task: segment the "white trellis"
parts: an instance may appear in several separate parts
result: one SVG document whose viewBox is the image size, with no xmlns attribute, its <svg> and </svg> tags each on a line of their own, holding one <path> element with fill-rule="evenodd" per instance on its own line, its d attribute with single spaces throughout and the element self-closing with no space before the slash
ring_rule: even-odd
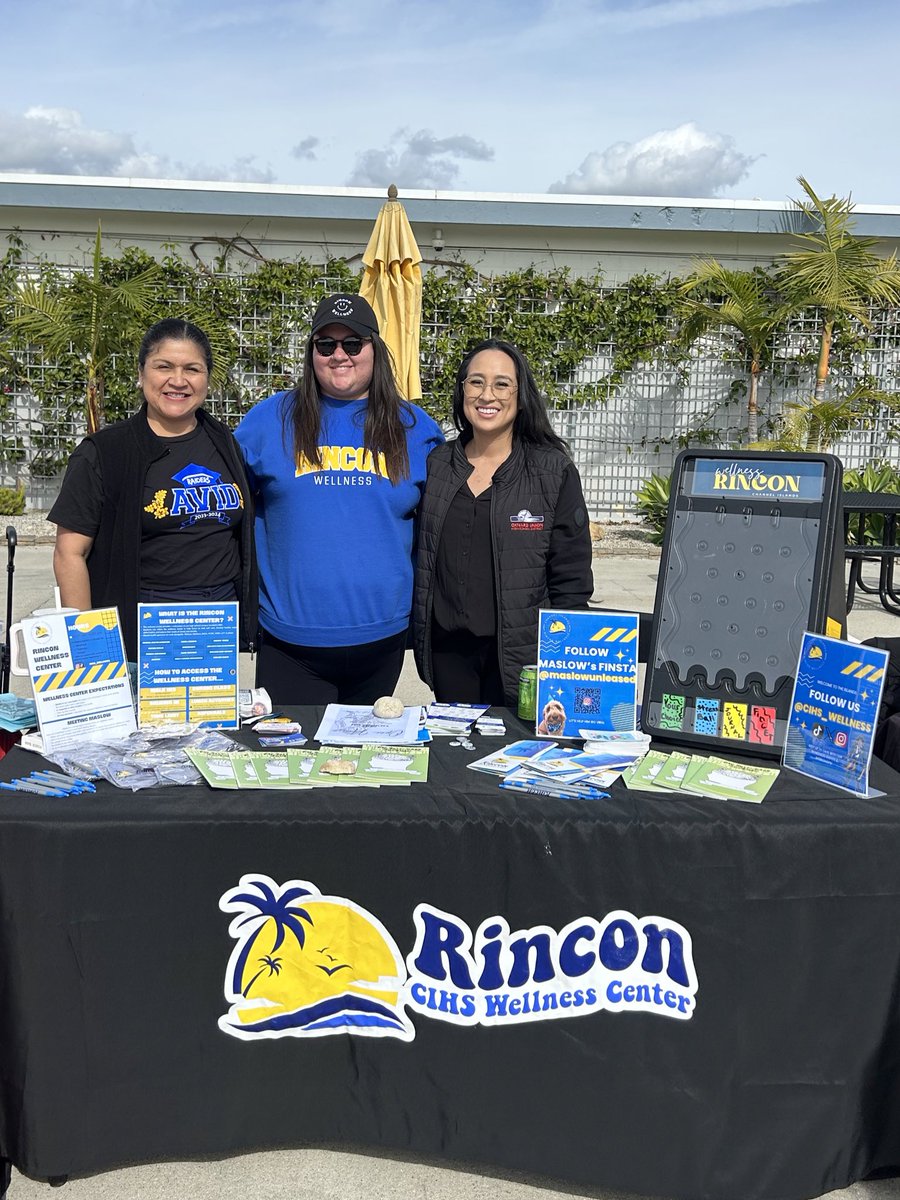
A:
<svg viewBox="0 0 900 1200">
<path fill-rule="evenodd" d="M 681 374 L 665 362 L 646 363 L 633 370 L 605 399 L 578 406 L 557 405 L 552 412 L 553 424 L 570 445 L 581 474 L 591 515 L 598 520 L 627 520 L 635 514 L 634 493 L 653 472 L 668 473 L 679 449 L 686 445 L 740 445 L 746 429 L 746 394 L 734 382 L 742 379 L 742 367 L 734 359 L 735 338 L 731 331 L 720 329 L 698 342 Z M 56 458 L 84 432 L 60 403 L 58 410 L 44 380 L 50 367 L 36 351 L 21 356 L 24 383 L 7 390 L 0 425 L 0 483 L 26 482 L 29 505 L 46 508 L 56 494 L 60 474 L 41 474 L 41 462 L 46 453 Z M 773 366 L 763 377 L 759 395 L 761 429 L 777 417 L 786 401 L 804 399 L 811 391 L 813 379 L 809 366 L 798 369 L 797 362 L 815 348 L 818 326 L 814 312 L 800 315 L 776 345 Z M 237 283 L 247 297 L 236 328 L 240 348 L 252 343 L 258 348 L 253 361 L 241 356 L 232 374 L 235 385 L 228 400 L 213 396 L 210 409 L 233 424 L 252 402 L 264 396 L 275 365 L 258 353 L 260 332 L 270 317 L 253 309 L 249 288 L 238 275 Z M 900 393 L 900 311 L 876 311 L 869 334 L 874 347 L 858 365 L 886 392 Z M 848 468 L 883 458 L 900 467 L 900 447 L 891 434 L 895 416 L 886 408 L 874 413 L 870 427 L 855 431 L 834 448 Z M 570 379 L 556 378 L 561 395 L 603 380 L 611 369 L 614 346 L 600 340 Z M 288 348 L 288 357 L 299 363 L 308 330 L 309 312 L 286 293 L 281 302 L 285 325 L 296 329 Z M 447 333 L 447 321 L 438 312 L 422 330 L 422 375 L 425 388 L 432 377 L 436 336 Z M 530 315 L 553 311 L 555 301 L 525 299 L 522 310 Z M 323 275 L 323 293 L 336 285 Z M 477 286 L 490 288 L 491 280 L 486 276 Z"/>
</svg>

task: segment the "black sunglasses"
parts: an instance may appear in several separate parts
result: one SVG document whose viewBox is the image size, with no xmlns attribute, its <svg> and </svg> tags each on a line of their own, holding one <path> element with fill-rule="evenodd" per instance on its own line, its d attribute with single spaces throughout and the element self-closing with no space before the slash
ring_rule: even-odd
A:
<svg viewBox="0 0 900 1200">
<path fill-rule="evenodd" d="M 360 354 L 364 345 L 372 339 L 353 336 L 340 339 L 325 337 L 314 340 L 313 345 L 317 353 L 324 357 L 331 357 L 339 345 L 349 357 L 355 357 Z"/>
</svg>

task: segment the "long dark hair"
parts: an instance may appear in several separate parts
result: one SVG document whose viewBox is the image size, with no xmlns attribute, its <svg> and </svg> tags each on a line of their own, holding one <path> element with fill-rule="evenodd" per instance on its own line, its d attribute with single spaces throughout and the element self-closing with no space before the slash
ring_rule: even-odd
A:
<svg viewBox="0 0 900 1200">
<path fill-rule="evenodd" d="M 464 412 L 464 382 L 467 377 L 470 364 L 475 355 L 486 350 L 498 350 L 509 356 L 515 364 L 518 410 L 513 426 L 513 439 L 538 446 L 552 446 L 571 456 L 568 445 L 552 428 L 544 401 L 525 356 L 514 344 L 497 338 L 490 338 L 480 342 L 468 351 L 458 369 L 453 392 L 452 411 L 453 423 L 465 443 L 472 437 L 473 429 Z"/>
<path fill-rule="evenodd" d="M 380 476 L 380 459 L 383 455 L 387 477 L 394 485 L 410 474 L 406 429 L 416 422 L 412 407 L 399 393 L 393 372 L 390 350 L 378 334 L 371 334 L 374 354 L 373 373 L 366 404 L 363 437 L 364 448 L 372 454 L 374 469 Z M 318 443 L 321 424 L 321 390 L 312 364 L 313 338 L 311 334 L 305 351 L 301 380 L 289 395 L 284 417 L 286 434 L 290 426 L 295 458 L 298 462 L 305 460 L 321 469 L 322 459 Z"/>
<path fill-rule="evenodd" d="M 138 364 L 142 370 L 147 359 L 164 340 L 182 340 L 194 342 L 202 352 L 209 373 L 213 370 L 213 355 L 208 336 L 197 326 L 185 319 L 177 318 L 167 318 L 157 322 L 148 329 L 141 342 L 138 355 Z"/>
</svg>

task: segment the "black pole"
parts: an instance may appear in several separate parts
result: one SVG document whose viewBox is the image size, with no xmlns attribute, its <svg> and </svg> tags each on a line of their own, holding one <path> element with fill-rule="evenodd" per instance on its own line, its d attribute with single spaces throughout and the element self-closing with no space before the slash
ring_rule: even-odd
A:
<svg viewBox="0 0 900 1200">
<path fill-rule="evenodd" d="M 5 636 L 2 658 L 2 667 L 0 667 L 0 692 L 6 693 L 9 689 L 11 662 L 10 628 L 12 621 L 14 575 L 15 567 L 14 563 L 17 540 L 17 532 L 15 527 L 11 525 L 6 527 L 6 537 L 8 549 L 7 579 L 7 598 Z"/>
</svg>

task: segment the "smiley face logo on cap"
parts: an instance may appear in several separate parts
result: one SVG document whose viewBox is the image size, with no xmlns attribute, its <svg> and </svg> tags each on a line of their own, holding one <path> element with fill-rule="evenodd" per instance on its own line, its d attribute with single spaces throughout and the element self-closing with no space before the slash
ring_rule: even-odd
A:
<svg viewBox="0 0 900 1200">
<path fill-rule="evenodd" d="M 353 311 L 353 306 L 351 301 L 345 298 L 338 298 L 335 303 L 332 310 L 333 315 L 340 317 L 344 317 L 352 315 Z"/>
</svg>

